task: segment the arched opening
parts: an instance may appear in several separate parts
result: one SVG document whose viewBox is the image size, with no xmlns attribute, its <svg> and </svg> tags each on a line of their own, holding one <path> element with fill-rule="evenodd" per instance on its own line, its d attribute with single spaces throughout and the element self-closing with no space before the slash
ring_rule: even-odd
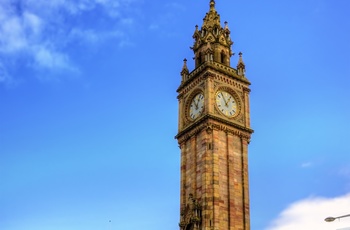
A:
<svg viewBox="0 0 350 230">
<path fill-rule="evenodd" d="M 219 30 L 216 26 L 213 30 L 213 33 L 216 37 L 219 33 Z"/>
<path fill-rule="evenodd" d="M 185 230 L 193 230 L 194 229 L 194 225 L 193 224 L 189 224 L 187 225 Z"/>
<path fill-rule="evenodd" d="M 226 55 L 223 50 L 220 54 L 220 62 L 224 64 L 226 64 Z"/>
<path fill-rule="evenodd" d="M 198 53 L 197 57 L 196 58 L 196 67 L 197 67 L 203 62 L 202 57 L 202 53 Z"/>
<path fill-rule="evenodd" d="M 202 32 L 201 35 L 202 37 L 206 36 L 207 32 L 205 28 L 203 28 L 201 32 Z"/>
</svg>

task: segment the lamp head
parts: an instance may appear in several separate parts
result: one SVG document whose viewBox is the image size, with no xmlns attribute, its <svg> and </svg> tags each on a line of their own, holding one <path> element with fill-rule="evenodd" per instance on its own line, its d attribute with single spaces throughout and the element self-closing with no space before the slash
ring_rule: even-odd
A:
<svg viewBox="0 0 350 230">
<path fill-rule="evenodd" d="M 333 217 L 328 217 L 324 219 L 326 220 L 324 221 L 328 222 L 332 222 L 337 218 Z"/>
</svg>

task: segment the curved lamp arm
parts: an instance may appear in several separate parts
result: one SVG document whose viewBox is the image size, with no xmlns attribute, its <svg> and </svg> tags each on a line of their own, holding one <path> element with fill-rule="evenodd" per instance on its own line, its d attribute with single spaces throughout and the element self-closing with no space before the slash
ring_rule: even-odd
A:
<svg viewBox="0 0 350 230">
<path fill-rule="evenodd" d="M 350 217 L 350 214 L 345 215 L 336 217 L 329 217 L 325 218 L 325 221 L 328 222 L 333 222 L 334 220 L 346 217 Z"/>
</svg>

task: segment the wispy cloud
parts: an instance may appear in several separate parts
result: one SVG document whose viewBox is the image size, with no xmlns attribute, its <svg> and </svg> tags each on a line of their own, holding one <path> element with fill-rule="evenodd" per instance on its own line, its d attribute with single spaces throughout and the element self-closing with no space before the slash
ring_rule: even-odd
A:
<svg viewBox="0 0 350 230">
<path fill-rule="evenodd" d="M 181 11 L 181 12 L 185 11 L 186 7 L 185 6 L 180 4 L 176 2 L 171 2 L 169 3 L 168 3 L 164 6 L 167 8 L 175 9 L 177 11 Z"/>
<path fill-rule="evenodd" d="M 1 61 L 0 63 L 0 84 L 4 83 L 5 84 L 8 86 L 12 86 L 14 83 L 13 79 L 12 78 L 8 73 L 5 67 Z"/>
<path fill-rule="evenodd" d="M 72 42 L 76 42 L 85 43 L 88 45 L 99 44 L 104 42 L 110 39 L 119 39 L 119 43 L 122 43 L 124 39 L 125 40 L 127 36 L 125 32 L 121 30 L 101 31 L 101 33 L 98 33 L 98 31 L 91 29 L 77 28 L 73 28 L 69 33 L 67 39 L 68 41 Z"/>
<path fill-rule="evenodd" d="M 164 34 L 168 36 L 173 36 L 173 32 L 171 29 L 170 31 L 166 30 L 167 28 L 171 27 L 171 25 L 177 21 L 178 14 L 184 13 L 186 11 L 186 7 L 178 3 L 174 2 L 170 2 L 166 3 L 164 1 L 163 9 L 162 9 L 157 16 L 156 14 L 154 19 L 148 27 L 149 30 L 154 30 L 152 31 L 158 30 L 160 31 L 162 36 L 164 36 Z M 177 14 L 173 13 L 177 11 Z"/>
<path fill-rule="evenodd" d="M 25 1 L 9 0 L 4 0 L 0 2 L 0 64 L 1 70 L 0 83 L 8 83 L 14 77 L 11 77 L 10 63 L 15 63 L 19 60 L 26 62 L 26 66 L 37 69 L 49 71 L 53 72 L 60 71 L 75 73 L 79 72 L 79 67 L 75 64 L 70 55 L 68 47 L 76 42 L 83 44 L 98 44 L 109 39 L 116 39 L 120 46 L 130 43 L 126 33 L 126 27 L 131 27 L 135 20 L 130 16 L 122 17 L 136 0 L 78 0 L 74 1 L 66 0 L 29 0 Z M 98 15 L 99 19 L 112 22 L 110 26 L 104 26 L 100 24 L 98 20 L 90 20 Z"/>
<path fill-rule="evenodd" d="M 57 69 L 66 70 L 70 71 L 76 69 L 72 65 L 70 61 L 68 56 L 66 54 L 59 52 L 55 52 L 55 50 L 48 48 L 44 46 L 33 47 L 35 63 L 37 64 L 39 68 L 42 67 L 50 69 Z"/>
<path fill-rule="evenodd" d="M 342 176 L 349 178 L 350 178 L 350 165 L 346 165 L 344 166 L 339 170 L 339 174 Z"/>
<path fill-rule="evenodd" d="M 350 227 L 350 217 L 348 218 L 341 219 L 341 221 L 327 222 L 323 221 L 327 217 L 332 216 L 334 217 L 349 214 L 350 200 L 350 193 L 345 195 L 337 197 L 332 198 L 316 197 L 312 197 L 301 200 L 296 202 L 292 204 L 283 211 L 281 213 L 276 219 L 272 221 L 269 227 L 264 230 L 284 230 L 307 229 L 328 230 L 333 229 L 337 229 L 341 228 Z"/>
<path fill-rule="evenodd" d="M 346 187 L 349 191 L 350 189 L 350 164 L 346 164 L 342 166 L 343 167 L 339 169 L 338 173 L 341 177 L 345 178 L 347 182 L 346 185 Z"/>
<path fill-rule="evenodd" d="M 303 162 L 301 165 L 302 168 L 308 168 L 312 166 L 313 165 L 312 162 Z"/>
</svg>

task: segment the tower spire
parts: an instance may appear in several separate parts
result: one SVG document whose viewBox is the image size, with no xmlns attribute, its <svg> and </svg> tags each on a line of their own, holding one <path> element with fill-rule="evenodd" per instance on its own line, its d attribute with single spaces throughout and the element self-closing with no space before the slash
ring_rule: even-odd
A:
<svg viewBox="0 0 350 230">
<path fill-rule="evenodd" d="M 194 50 L 195 58 L 195 68 L 199 67 L 203 63 L 210 61 L 221 63 L 227 66 L 230 66 L 230 58 L 233 53 L 231 47 L 233 43 L 230 37 L 230 31 L 226 22 L 224 26 L 221 26 L 220 20 L 220 16 L 215 8 L 215 0 L 210 0 L 209 5 L 210 6 L 209 10 L 204 17 L 202 27 L 199 29 L 197 25 L 193 35 L 194 41 L 194 45 L 190 48 Z"/>
<path fill-rule="evenodd" d="M 215 11 L 215 2 L 216 1 L 212 0 L 210 2 L 210 11 Z"/>
<path fill-rule="evenodd" d="M 239 54 L 239 60 L 237 66 L 237 72 L 239 76 L 244 76 L 245 74 L 245 65 L 243 61 L 242 55 L 243 55 L 241 51 Z"/>
<path fill-rule="evenodd" d="M 208 27 L 212 26 L 217 25 L 221 27 L 220 24 L 220 16 L 217 12 L 215 8 L 215 1 L 213 0 L 211 0 L 209 6 L 210 4 L 210 7 L 209 12 L 208 12 L 203 20 L 204 22 L 202 27 Z"/>
<path fill-rule="evenodd" d="M 182 80 L 178 89 L 178 133 L 176 137 L 181 151 L 180 204 L 180 215 L 179 230 L 250 230 L 248 160 L 248 145 L 253 131 L 250 127 L 250 114 L 249 103 L 250 83 L 245 76 L 245 65 L 240 52 L 236 69 L 230 66 L 230 58 L 233 54 L 229 27 L 227 21 L 221 25 L 220 16 L 215 8 L 215 0 L 207 0 L 206 5 L 209 1 L 209 8 L 203 20 L 203 24 L 195 27 L 193 35 L 194 43 L 191 48 L 194 53 L 195 69 L 189 73 L 186 59 L 184 59 L 181 72 Z"/>
<path fill-rule="evenodd" d="M 186 81 L 187 75 L 188 77 L 189 71 L 187 65 L 187 61 L 186 57 L 183 61 L 184 63 L 182 69 L 180 73 L 182 77 L 182 83 L 185 79 Z"/>
</svg>

